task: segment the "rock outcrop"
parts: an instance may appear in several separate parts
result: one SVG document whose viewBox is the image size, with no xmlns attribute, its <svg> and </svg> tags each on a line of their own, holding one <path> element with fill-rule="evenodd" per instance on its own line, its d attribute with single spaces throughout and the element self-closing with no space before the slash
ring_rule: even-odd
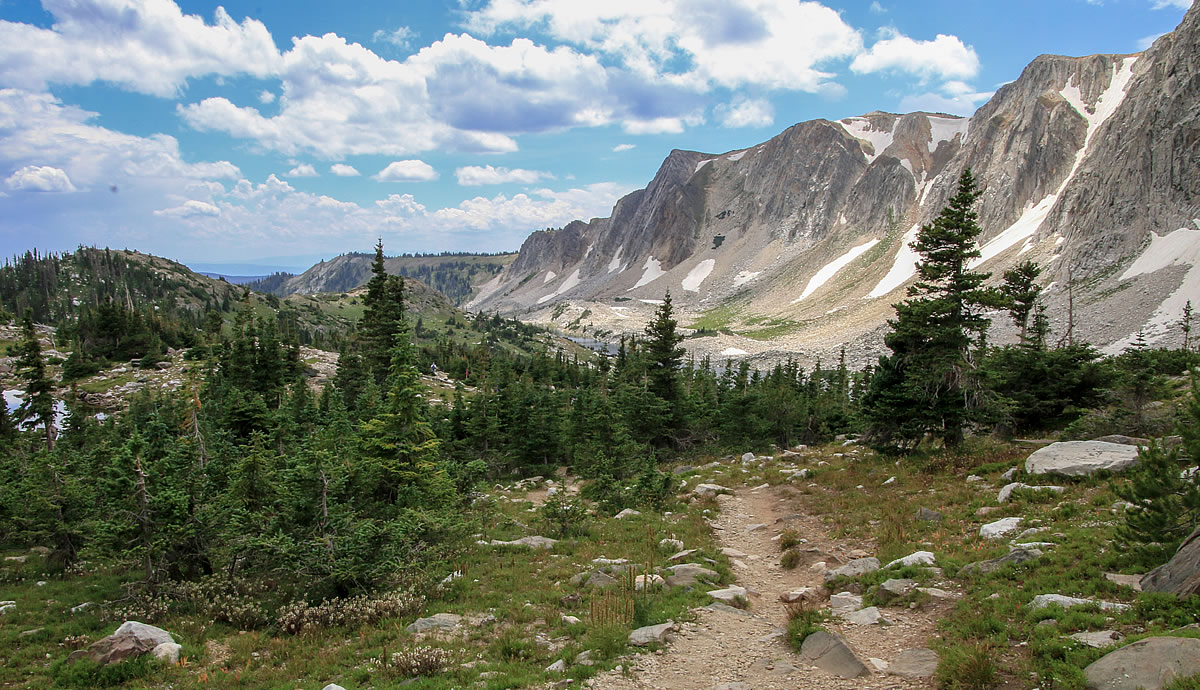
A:
<svg viewBox="0 0 1200 690">
<path fill-rule="evenodd" d="M 1181 545 L 1171 560 L 1147 573 L 1140 581 L 1142 591 L 1161 592 L 1169 592 L 1181 596 L 1200 594 L 1200 528 L 1196 528 Z"/>
<path fill-rule="evenodd" d="M 1025 470 L 1028 474 L 1054 474 L 1066 476 L 1087 476 L 1102 470 L 1117 472 L 1137 464 L 1139 450 L 1136 446 L 1098 441 L 1069 441 L 1054 443 L 1039 449 L 1030 455 L 1026 461 Z"/>
</svg>

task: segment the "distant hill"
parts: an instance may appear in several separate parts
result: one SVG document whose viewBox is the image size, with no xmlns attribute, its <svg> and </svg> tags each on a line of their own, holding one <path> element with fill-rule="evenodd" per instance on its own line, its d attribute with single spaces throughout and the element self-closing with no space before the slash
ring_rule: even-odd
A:
<svg viewBox="0 0 1200 690">
<path fill-rule="evenodd" d="M 263 280 L 270 276 L 264 275 L 232 275 L 200 271 L 197 274 L 219 280 L 223 280 L 232 284 L 238 285 L 242 285 Z"/>
<path fill-rule="evenodd" d="M 483 254 L 443 253 L 434 255 L 402 255 L 386 258 L 385 265 L 388 273 L 416 279 L 447 296 L 454 304 L 461 305 L 477 295 L 480 286 L 497 276 L 515 258 L 516 254 Z M 365 253 L 349 253 L 316 264 L 300 275 L 277 273 L 247 284 L 253 290 L 280 296 L 348 291 L 363 286 L 369 279 L 373 255 Z"/>
</svg>

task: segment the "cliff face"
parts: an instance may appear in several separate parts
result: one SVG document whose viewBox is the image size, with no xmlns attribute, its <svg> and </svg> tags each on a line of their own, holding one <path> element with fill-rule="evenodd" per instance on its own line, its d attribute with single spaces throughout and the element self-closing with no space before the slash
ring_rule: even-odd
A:
<svg viewBox="0 0 1200 690">
<path fill-rule="evenodd" d="M 1166 299 L 1180 291 L 1195 262 L 1191 235 L 1176 235 L 1156 251 L 1184 256 L 1127 268 L 1150 241 L 1193 226 L 1200 209 L 1200 12 L 1193 8 L 1177 30 L 1140 55 L 1040 56 L 969 119 L 926 113 L 895 114 L 876 112 L 835 122 L 816 120 L 797 124 L 758 146 L 720 154 L 673 150 L 647 187 L 620 200 L 609 218 L 573 223 L 561 230 L 531 234 L 518 256 L 469 306 L 543 320 L 557 303 L 589 310 L 594 327 L 634 331 L 647 314 L 637 301 L 658 299 L 669 289 L 684 313 L 695 317 L 721 306 L 725 325 L 758 341 L 784 335 L 778 346 L 826 349 L 848 341 L 878 349 L 878 332 L 912 275 L 911 241 L 920 225 L 938 215 L 963 169 L 971 168 L 984 192 L 977 209 L 983 227 L 981 268 L 997 273 L 1018 260 L 1033 259 L 1045 265 L 1051 305 L 1076 304 L 1074 337 L 1116 346 L 1155 312 L 1153 337 L 1165 337 Z M 750 327 L 765 320 L 790 326 L 761 339 Z"/>
</svg>

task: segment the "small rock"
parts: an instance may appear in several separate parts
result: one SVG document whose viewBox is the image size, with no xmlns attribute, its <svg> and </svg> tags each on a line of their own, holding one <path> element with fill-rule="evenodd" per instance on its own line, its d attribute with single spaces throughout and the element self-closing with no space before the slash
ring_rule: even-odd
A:
<svg viewBox="0 0 1200 690">
<path fill-rule="evenodd" d="M 872 657 L 867 660 L 875 670 L 879 672 L 885 672 L 889 667 L 888 661 L 874 657 Z"/>
<path fill-rule="evenodd" d="M 801 647 L 801 655 L 812 664 L 829 673 L 845 678 L 854 678 L 871 674 L 866 666 L 855 654 L 844 640 L 837 635 L 824 631 L 817 631 L 806 637 Z"/>
<path fill-rule="evenodd" d="M 660 540 L 659 545 L 662 549 L 673 552 L 678 552 L 683 550 L 684 544 L 681 540 L 668 538 Z"/>
<path fill-rule="evenodd" d="M 1009 564 L 1019 564 L 1034 560 L 1042 556 L 1042 552 L 1035 548 L 1017 548 L 1005 555 L 997 558 L 967 564 L 960 569 L 960 575 L 976 575 L 992 573 Z"/>
<path fill-rule="evenodd" d="M 1020 517 L 1008 517 L 984 525 L 980 528 L 979 535 L 981 538 L 993 540 L 1000 539 L 1019 528 L 1020 524 L 1024 519 Z"/>
<path fill-rule="evenodd" d="M 914 591 L 918 584 L 916 580 L 906 578 L 902 579 L 891 578 L 887 580 L 880 585 L 880 594 L 886 594 L 889 598 L 904 597 Z"/>
<path fill-rule="evenodd" d="M 488 543 L 493 546 L 521 546 L 536 549 L 544 549 L 549 550 L 554 548 L 557 540 L 540 536 L 529 536 L 510 541 L 492 540 Z"/>
<path fill-rule="evenodd" d="M 812 587 L 804 587 L 799 589 L 786 592 L 780 594 L 780 601 L 784 603 L 793 603 L 802 601 L 810 603 L 818 603 L 824 598 L 821 593 L 825 590 Z"/>
<path fill-rule="evenodd" d="M 682 465 L 675 467 L 672 471 L 672 475 L 679 475 L 687 473 L 695 470 L 695 467 L 688 465 Z"/>
<path fill-rule="evenodd" d="M 833 615 L 843 615 L 861 609 L 863 601 L 861 596 L 853 594 L 849 592 L 841 592 L 830 597 L 830 603 Z"/>
<path fill-rule="evenodd" d="M 936 557 L 932 552 L 924 551 L 918 551 L 899 559 L 893 560 L 883 567 L 886 569 L 898 566 L 933 566 L 936 562 Z"/>
<path fill-rule="evenodd" d="M 733 603 L 746 600 L 748 593 L 746 589 L 740 586 L 732 585 L 726 588 L 706 592 L 710 597 L 729 603 Z"/>
<path fill-rule="evenodd" d="M 895 476 L 890 477 L 890 478 L 883 482 L 882 486 L 890 485 L 895 483 L 897 479 Z"/>
<path fill-rule="evenodd" d="M 741 455 L 741 460 L 743 464 L 747 463 L 752 462 L 756 459 L 756 455 L 752 452 L 748 452 Z"/>
<path fill-rule="evenodd" d="M 743 559 L 747 558 L 748 554 L 735 548 L 724 547 L 719 552 L 730 558 Z"/>
<path fill-rule="evenodd" d="M 701 579 L 715 581 L 720 577 L 717 572 L 694 563 L 675 565 L 670 569 L 673 573 L 664 580 L 669 587 L 688 586 L 695 586 Z"/>
<path fill-rule="evenodd" d="M 662 577 L 656 574 L 651 574 L 647 575 L 639 575 L 635 577 L 635 591 L 642 591 L 648 585 L 652 587 L 663 585 L 665 581 Z"/>
<path fill-rule="evenodd" d="M 978 517 L 982 517 L 994 512 L 1001 510 L 998 506 L 983 506 L 975 511 L 975 515 Z"/>
<path fill-rule="evenodd" d="M 842 618 L 849 623 L 860 625 L 866 625 L 887 624 L 890 622 L 883 618 L 878 608 L 873 606 L 846 614 L 842 614 Z"/>
<path fill-rule="evenodd" d="M 747 534 L 765 529 L 769 526 L 764 523 L 755 523 L 747 526 L 743 531 Z"/>
<path fill-rule="evenodd" d="M 931 522 L 940 522 L 943 517 L 940 512 L 923 507 L 921 507 L 917 513 L 917 519 L 922 521 Z"/>
<path fill-rule="evenodd" d="M 1072 634 L 1066 637 L 1073 639 L 1093 648 L 1104 648 L 1115 644 L 1124 638 L 1119 632 L 1109 630 L 1103 631 L 1089 632 L 1081 632 Z"/>
<path fill-rule="evenodd" d="M 545 672 L 552 673 L 562 673 L 566 671 L 566 665 L 563 659 L 559 659 L 545 669 Z"/>
<path fill-rule="evenodd" d="M 936 671 L 939 660 L 937 654 L 928 648 L 916 648 L 903 651 L 892 663 L 889 672 L 894 675 L 913 678 L 932 677 Z"/>
<path fill-rule="evenodd" d="M 346 690 L 342 686 L 335 684 L 331 683 L 327 685 L 321 690 Z"/>
<path fill-rule="evenodd" d="M 629 635 L 629 644 L 636 646 L 646 646 L 653 643 L 660 643 L 664 641 L 667 633 L 674 628 L 674 621 L 668 621 L 661 624 L 643 627 L 632 631 Z"/>
<path fill-rule="evenodd" d="M 872 557 L 854 559 L 841 567 L 826 572 L 824 577 L 827 582 L 839 576 L 856 577 L 881 569 L 879 559 Z"/>
<path fill-rule="evenodd" d="M 1119 585 L 1131 588 L 1135 591 L 1142 591 L 1141 580 L 1143 576 L 1139 575 L 1128 575 L 1112 573 L 1105 573 L 1105 578 Z"/>
<path fill-rule="evenodd" d="M 410 633 L 422 633 L 446 631 L 452 630 L 461 624 L 462 617 L 458 615 L 446 613 L 439 613 L 429 617 L 418 619 L 405 628 Z"/>
<path fill-rule="evenodd" d="M 70 608 L 70 613 L 79 613 L 93 606 L 93 603 L 89 601 L 90 602 L 84 602 L 76 606 Z"/>
<path fill-rule="evenodd" d="M 977 475 L 971 474 L 966 477 L 966 481 L 974 483 L 975 482 L 982 482 L 986 480 L 982 477 Z"/>
<path fill-rule="evenodd" d="M 574 659 L 574 664 L 591 666 L 594 662 L 592 658 L 593 654 L 593 650 L 586 650 L 579 653 Z"/>
<path fill-rule="evenodd" d="M 1029 610 L 1036 610 L 1053 605 L 1058 605 L 1065 609 L 1077 606 L 1095 604 L 1102 610 L 1110 611 L 1123 611 L 1129 609 L 1129 605 L 1067 596 L 1051 593 L 1053 594 L 1043 594 L 1035 596 L 1028 606 Z"/>
<path fill-rule="evenodd" d="M 561 621 L 568 625 L 577 625 L 581 623 L 581 619 L 577 617 L 569 615 L 561 615 Z"/>
<path fill-rule="evenodd" d="M 1021 489 L 1043 491 L 1050 491 L 1058 493 L 1063 493 L 1066 487 L 1058 486 L 1033 486 L 1018 482 L 1014 482 L 1004 486 L 999 492 L 997 498 L 997 503 L 1006 503 L 1014 490 Z"/>
<path fill-rule="evenodd" d="M 165 662 L 173 665 L 179 662 L 180 655 L 182 648 L 179 644 L 172 642 L 167 642 L 158 645 L 152 649 L 152 653 L 156 658 Z"/>
<path fill-rule="evenodd" d="M 3 559 L 7 562 L 13 562 L 22 564 L 26 562 L 28 556 L 22 555 L 17 556 L 7 556 Z"/>
<path fill-rule="evenodd" d="M 702 498 L 711 497 L 725 493 L 732 493 L 728 488 L 715 484 L 702 483 L 698 485 L 692 490 L 692 494 Z"/>
<path fill-rule="evenodd" d="M 642 514 L 638 511 L 630 508 L 626 508 L 618 513 L 613 517 L 616 519 L 623 519 L 627 517 L 636 516 Z"/>
<path fill-rule="evenodd" d="M 27 630 L 19 633 L 19 637 L 23 638 L 27 637 L 31 637 L 36 635 L 44 631 L 44 628 L 37 628 L 33 629 Z"/>
</svg>

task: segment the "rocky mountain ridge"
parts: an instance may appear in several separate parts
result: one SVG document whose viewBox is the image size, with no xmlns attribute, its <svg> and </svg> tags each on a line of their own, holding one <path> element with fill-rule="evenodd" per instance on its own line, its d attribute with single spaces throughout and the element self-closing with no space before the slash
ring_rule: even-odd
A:
<svg viewBox="0 0 1200 690">
<path fill-rule="evenodd" d="M 590 324 L 598 332 L 637 332 L 668 289 L 686 324 L 718 332 L 715 336 L 688 340 L 698 353 L 735 356 L 801 351 L 817 357 L 848 345 L 852 356 L 866 362 L 882 347 L 881 333 L 913 272 L 912 238 L 942 208 L 963 168 L 971 168 L 984 192 L 977 209 L 983 229 L 980 266 L 997 277 L 1014 262 L 1032 258 L 1048 268 L 1043 276 L 1057 339 L 1072 321 L 1072 337 L 1118 351 L 1141 329 L 1153 343 L 1172 343 L 1185 300 L 1200 291 L 1200 65 L 1200 10 L 1192 9 L 1178 28 L 1140 55 L 1040 56 L 969 118 L 926 113 L 874 113 L 838 121 L 816 120 L 797 124 L 758 146 L 717 155 L 673 150 L 648 186 L 619 200 L 610 216 L 531 234 L 513 263 L 485 286 L 468 306 L 542 322 Z M 1012 336 L 1003 316 L 995 315 L 995 340 Z"/>
</svg>

